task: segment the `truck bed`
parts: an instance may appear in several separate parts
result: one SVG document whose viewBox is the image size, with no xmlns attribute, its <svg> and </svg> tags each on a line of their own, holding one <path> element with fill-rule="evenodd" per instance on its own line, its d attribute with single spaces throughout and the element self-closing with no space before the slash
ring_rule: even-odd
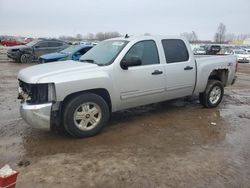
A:
<svg viewBox="0 0 250 188">
<path fill-rule="evenodd" d="M 195 56 L 195 58 L 197 69 L 197 80 L 195 90 L 194 92 L 197 93 L 204 91 L 206 86 L 207 80 L 212 71 L 219 69 L 222 70 L 227 70 L 228 72 L 228 78 L 225 85 L 223 86 L 227 86 L 232 84 L 235 75 L 236 69 L 236 64 L 237 60 L 236 56 L 232 55 L 197 55 L 199 56 Z"/>
</svg>

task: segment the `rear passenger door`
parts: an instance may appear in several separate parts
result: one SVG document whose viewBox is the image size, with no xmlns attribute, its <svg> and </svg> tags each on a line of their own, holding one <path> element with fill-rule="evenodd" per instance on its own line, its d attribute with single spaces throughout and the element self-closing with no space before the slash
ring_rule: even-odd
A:
<svg viewBox="0 0 250 188">
<path fill-rule="evenodd" d="M 165 68 L 166 74 L 166 84 L 167 98 L 169 99 L 191 95 L 193 91 L 195 85 L 196 73 L 195 61 L 193 58 L 193 56 L 189 56 L 189 53 L 187 48 L 186 45 L 183 40 L 179 39 L 165 39 L 161 41 L 163 46 L 166 62 Z"/>
<path fill-rule="evenodd" d="M 49 47 L 48 48 L 49 53 L 58 52 L 62 50 L 63 43 L 56 41 L 49 41 L 48 44 Z"/>
</svg>

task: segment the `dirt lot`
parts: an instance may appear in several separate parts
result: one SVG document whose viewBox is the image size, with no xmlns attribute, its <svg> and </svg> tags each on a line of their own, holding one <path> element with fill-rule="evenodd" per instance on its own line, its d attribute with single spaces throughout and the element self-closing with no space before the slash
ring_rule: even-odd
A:
<svg viewBox="0 0 250 188">
<path fill-rule="evenodd" d="M 249 187 L 250 181 L 250 64 L 240 64 L 240 70 L 238 74 L 238 80 L 235 85 L 226 89 L 224 100 L 218 108 L 212 109 L 204 109 L 195 98 L 191 101 L 183 99 L 146 106 L 113 114 L 108 127 L 98 136 L 84 139 L 73 139 L 67 135 L 50 132 L 46 132 L 30 128 L 19 116 L 19 102 L 16 98 L 17 94 L 17 82 L 16 78 L 18 70 L 31 65 L 22 65 L 7 61 L 4 55 L 5 50 L 0 48 L 0 93 L 0 166 L 7 163 L 20 172 L 17 184 L 17 188 L 39 187 L 141 187 Z"/>
</svg>

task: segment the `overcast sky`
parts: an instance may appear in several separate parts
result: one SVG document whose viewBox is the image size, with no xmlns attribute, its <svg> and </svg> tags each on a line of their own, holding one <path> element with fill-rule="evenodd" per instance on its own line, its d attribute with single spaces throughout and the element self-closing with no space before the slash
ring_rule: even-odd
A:
<svg viewBox="0 0 250 188">
<path fill-rule="evenodd" d="M 57 37 L 61 35 L 69 35 L 74 36 L 79 33 L 83 34 L 94 33 L 101 31 L 117 31 L 123 34 L 138 35 L 146 33 L 156 34 L 177 35 L 181 33 L 195 31 L 200 39 L 212 39 L 220 22 L 223 22 L 226 26 L 228 33 L 233 33 L 238 34 L 245 33 L 250 33 L 250 0 L 180 0 L 83 0 L 0 0 L 0 34 L 29 36 L 36 37 Z"/>
</svg>

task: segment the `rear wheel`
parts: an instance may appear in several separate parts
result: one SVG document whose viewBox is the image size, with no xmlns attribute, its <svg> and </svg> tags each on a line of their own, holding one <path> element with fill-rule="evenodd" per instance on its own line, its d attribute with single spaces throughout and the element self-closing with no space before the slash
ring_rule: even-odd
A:
<svg viewBox="0 0 250 188">
<path fill-rule="evenodd" d="M 217 107 L 221 101 L 223 97 L 224 93 L 224 88 L 222 82 L 217 80 L 209 80 L 205 91 L 202 93 L 200 93 L 199 98 L 201 104 L 206 107 L 209 108 Z"/>
<path fill-rule="evenodd" d="M 95 94 L 89 93 L 85 93 L 87 94 L 82 94 L 70 100 L 66 105 L 64 109 L 64 126 L 67 132 L 73 136 L 76 137 L 86 137 L 93 136 L 99 133 L 106 124 L 109 118 L 110 112 L 107 104 L 103 98 Z"/>
</svg>

